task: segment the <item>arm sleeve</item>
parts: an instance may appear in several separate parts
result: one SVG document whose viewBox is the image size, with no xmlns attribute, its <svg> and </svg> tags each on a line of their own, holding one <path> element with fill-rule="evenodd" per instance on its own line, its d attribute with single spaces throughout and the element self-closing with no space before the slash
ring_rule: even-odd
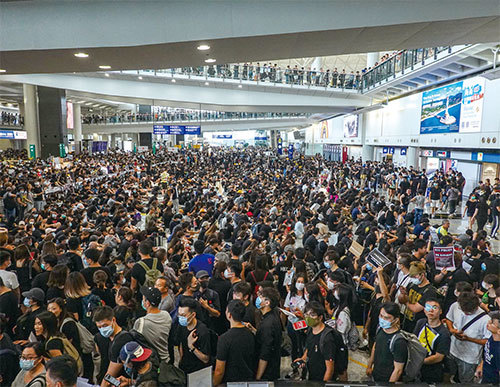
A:
<svg viewBox="0 0 500 387">
<path fill-rule="evenodd" d="M 227 361 L 228 357 L 229 347 L 226 341 L 226 336 L 225 338 L 224 335 L 219 338 L 217 346 L 217 360 L 223 361 Z"/>
<path fill-rule="evenodd" d="M 259 359 L 263 360 L 268 361 L 272 358 L 273 352 L 273 333 L 271 327 L 262 327 L 257 334 L 258 336 L 258 340 L 260 343 Z"/>
<path fill-rule="evenodd" d="M 323 349 L 324 353 L 322 354 L 325 361 L 335 361 L 335 357 L 336 347 L 335 340 L 332 334 L 327 334 L 324 340 L 324 345 Z"/>
<path fill-rule="evenodd" d="M 208 330 L 203 330 L 203 334 L 199 335 L 199 337 L 197 341 L 197 343 L 195 343 L 195 347 L 199 349 L 202 353 L 206 355 L 210 355 L 212 351 L 211 350 L 211 345 L 210 334 Z M 218 356 L 218 351 L 217 354 Z"/>
<path fill-rule="evenodd" d="M 408 352 L 407 343 L 405 339 L 396 339 L 393 349 L 393 357 L 395 362 L 402 363 L 406 363 L 408 356 Z"/>
<path fill-rule="evenodd" d="M 440 335 L 440 336 L 437 341 L 435 351 L 436 353 L 443 354 L 445 355 L 449 353 L 451 341 L 451 337 L 448 335 Z"/>
</svg>

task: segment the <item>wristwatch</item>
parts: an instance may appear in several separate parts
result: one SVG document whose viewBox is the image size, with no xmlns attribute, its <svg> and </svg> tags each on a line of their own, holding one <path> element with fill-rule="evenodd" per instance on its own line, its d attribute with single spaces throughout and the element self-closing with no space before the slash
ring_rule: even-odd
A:
<svg viewBox="0 0 500 387">
<path fill-rule="evenodd" d="M 196 348 L 194 347 L 191 349 L 189 349 L 189 352 L 194 353 L 194 352 Z"/>
</svg>

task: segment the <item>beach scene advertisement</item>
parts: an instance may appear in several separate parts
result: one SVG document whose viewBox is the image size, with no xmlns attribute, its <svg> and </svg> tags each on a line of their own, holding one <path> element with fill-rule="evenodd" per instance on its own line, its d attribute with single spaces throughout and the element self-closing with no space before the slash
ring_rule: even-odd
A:
<svg viewBox="0 0 500 387">
<path fill-rule="evenodd" d="M 441 133 L 448 133 L 459 132 L 460 124 L 460 119 L 463 91 L 463 81 L 425 92 L 423 93 L 422 100 L 421 120 L 420 131 L 421 134 Z"/>
</svg>

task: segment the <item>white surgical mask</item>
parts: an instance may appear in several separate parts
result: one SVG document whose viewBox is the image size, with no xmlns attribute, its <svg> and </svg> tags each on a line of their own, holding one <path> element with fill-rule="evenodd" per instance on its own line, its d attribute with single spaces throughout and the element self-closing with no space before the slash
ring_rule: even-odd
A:
<svg viewBox="0 0 500 387">
<path fill-rule="evenodd" d="M 335 286 L 335 285 L 332 281 L 328 280 L 327 283 L 327 285 L 328 289 L 332 290 Z"/>
<path fill-rule="evenodd" d="M 297 290 L 303 290 L 305 285 L 304 283 L 296 283 L 296 286 Z"/>
</svg>

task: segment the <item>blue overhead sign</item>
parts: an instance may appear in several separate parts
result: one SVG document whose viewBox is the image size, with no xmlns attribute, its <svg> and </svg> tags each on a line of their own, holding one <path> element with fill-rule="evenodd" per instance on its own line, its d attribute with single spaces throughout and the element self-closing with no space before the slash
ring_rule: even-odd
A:
<svg viewBox="0 0 500 387">
<path fill-rule="evenodd" d="M 232 135 L 231 134 L 227 134 L 215 135 L 216 134 L 212 135 L 212 138 L 215 139 L 232 139 Z"/>
<path fill-rule="evenodd" d="M 186 125 L 153 125 L 153 134 L 158 135 L 185 135 L 183 134 L 192 135 L 201 135 L 201 126 Z"/>
<path fill-rule="evenodd" d="M 267 141 L 267 136 L 256 136 L 255 135 L 254 140 L 259 141 L 259 140 L 262 141 Z"/>
<path fill-rule="evenodd" d="M 0 129 L 0 139 L 27 139 L 27 132 L 25 131 L 20 131 L 6 130 Z"/>
<path fill-rule="evenodd" d="M 383 147 L 383 154 L 394 154 L 395 148 L 393 147 Z"/>
<path fill-rule="evenodd" d="M 407 154 L 407 148 L 401 148 L 400 150 L 400 154 L 403 156 Z"/>
</svg>

